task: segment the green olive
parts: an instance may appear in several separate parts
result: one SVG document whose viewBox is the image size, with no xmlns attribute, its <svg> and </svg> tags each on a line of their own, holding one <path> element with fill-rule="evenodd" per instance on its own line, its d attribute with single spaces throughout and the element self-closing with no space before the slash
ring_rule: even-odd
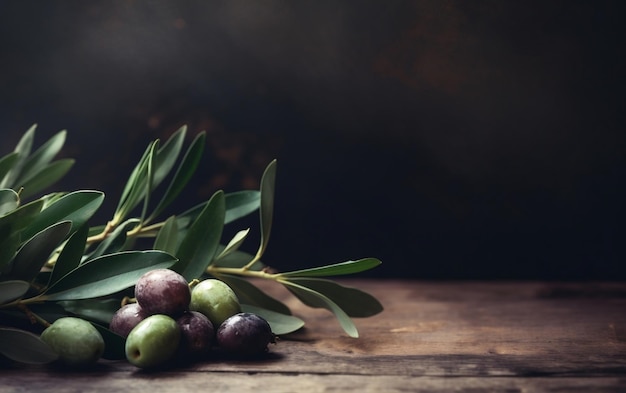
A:
<svg viewBox="0 0 626 393">
<path fill-rule="evenodd" d="M 216 279 L 206 279 L 197 284 L 192 290 L 190 306 L 190 310 L 199 312 L 205 315 L 212 323 L 216 330 L 221 324 L 221 323 L 231 316 L 241 312 L 241 307 L 238 299 L 235 293 L 227 284 L 220 280 Z"/>
<path fill-rule="evenodd" d="M 59 356 L 59 360 L 67 365 L 80 367 L 94 364 L 103 354 L 105 347 L 105 343 L 99 331 L 89 321 L 74 317 L 63 317 L 58 319 L 51 325 L 44 330 L 41 335 L 41 339 L 49 345 Z"/>
</svg>

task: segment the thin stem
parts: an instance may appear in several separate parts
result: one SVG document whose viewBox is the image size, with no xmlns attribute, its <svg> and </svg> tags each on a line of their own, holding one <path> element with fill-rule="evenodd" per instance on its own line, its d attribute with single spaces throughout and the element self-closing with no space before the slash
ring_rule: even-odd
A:
<svg viewBox="0 0 626 393">
<path fill-rule="evenodd" d="M 261 249 L 260 249 L 253 258 L 253 259 L 241 268 L 242 270 L 247 271 L 257 262 L 260 260 L 261 254 Z"/>
<path fill-rule="evenodd" d="M 8 303 L 2 304 L 0 305 L 0 309 L 9 308 L 15 307 L 20 308 L 29 304 L 38 303 L 42 302 L 43 298 L 43 294 L 39 294 L 39 295 L 29 298 L 25 299 L 17 299 Z"/>
<path fill-rule="evenodd" d="M 152 232 L 157 233 L 159 229 L 163 227 L 165 223 L 166 222 L 161 222 L 153 224 L 147 226 L 143 226 L 141 225 L 136 228 L 132 231 L 129 231 L 127 235 L 130 236 L 136 235 L 141 236 L 146 234 L 150 234 Z"/>
<path fill-rule="evenodd" d="M 258 271 L 254 270 L 250 270 L 248 265 L 238 268 L 223 267 L 211 265 L 206 269 L 207 273 L 214 275 L 225 274 L 229 274 L 243 276 L 275 280 L 280 275 L 273 273 L 269 273 L 264 270 Z"/>
<path fill-rule="evenodd" d="M 114 229 L 115 229 L 116 225 L 113 221 L 109 221 L 101 233 L 88 237 L 86 242 L 87 244 L 91 244 L 105 240 Z"/>
<path fill-rule="evenodd" d="M 26 314 L 32 325 L 38 323 L 45 327 L 49 327 L 51 325 L 49 322 L 27 308 L 25 304 L 21 304 L 17 307 L 21 310 Z"/>
</svg>

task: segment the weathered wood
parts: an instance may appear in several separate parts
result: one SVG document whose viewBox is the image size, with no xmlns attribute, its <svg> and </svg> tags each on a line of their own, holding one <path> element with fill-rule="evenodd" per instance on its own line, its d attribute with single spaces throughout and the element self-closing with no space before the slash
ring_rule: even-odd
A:
<svg viewBox="0 0 626 393">
<path fill-rule="evenodd" d="M 79 372 L 63 372 L 48 366 L 18 366 L 0 371 L 0 391 L 117 391 L 124 392 L 210 389 L 241 392 L 264 389 L 279 392 L 374 391 L 378 392 L 475 390 L 504 391 L 572 391 L 617 392 L 626 390 L 626 283 L 567 283 L 466 282 L 438 283 L 402 281 L 343 280 L 344 284 L 361 288 L 375 295 L 385 305 L 385 312 L 374 317 L 356 320 L 361 337 L 353 340 L 344 334 L 331 314 L 326 311 L 307 308 L 289 295 L 283 288 L 266 283 L 254 282 L 284 301 L 307 322 L 306 329 L 282 338 L 263 361 L 229 361 L 218 359 L 170 370 L 150 373 L 138 370 L 126 362 L 103 362 L 94 370 Z"/>
</svg>

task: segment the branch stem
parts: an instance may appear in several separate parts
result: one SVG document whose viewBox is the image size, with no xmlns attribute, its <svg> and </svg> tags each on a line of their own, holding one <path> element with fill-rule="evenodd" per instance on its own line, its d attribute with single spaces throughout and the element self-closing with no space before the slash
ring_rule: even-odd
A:
<svg viewBox="0 0 626 393">
<path fill-rule="evenodd" d="M 267 279 L 274 280 L 279 276 L 279 274 L 273 273 L 269 273 L 264 270 L 259 271 L 255 270 L 250 270 L 251 263 L 239 268 L 223 267 L 211 265 L 207 268 L 206 272 L 213 275 L 226 274 Z"/>
</svg>

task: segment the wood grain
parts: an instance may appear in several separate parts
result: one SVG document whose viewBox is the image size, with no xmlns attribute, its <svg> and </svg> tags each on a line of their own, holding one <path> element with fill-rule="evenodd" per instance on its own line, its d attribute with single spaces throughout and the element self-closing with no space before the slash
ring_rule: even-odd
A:
<svg viewBox="0 0 626 393">
<path fill-rule="evenodd" d="M 440 282 L 425 282 L 394 280 L 343 280 L 344 285 L 354 286 L 372 293 L 383 303 L 386 311 L 374 317 L 356 320 L 361 338 L 349 338 L 342 331 L 332 315 L 325 311 L 307 308 L 299 303 L 280 287 L 261 282 L 254 282 L 285 301 L 307 324 L 305 329 L 281 339 L 266 359 L 259 361 L 229 361 L 218 359 L 158 372 L 144 372 L 125 362 L 101 362 L 96 369 L 80 372 L 62 371 L 50 366 L 18 366 L 0 370 L 0 391 L 106 391 L 133 392 L 190 391 L 205 387 L 209 390 L 241 392 L 262 389 L 273 392 L 357 392 L 484 391 L 560 391 L 617 392 L 626 391 L 626 283 Z"/>
</svg>

